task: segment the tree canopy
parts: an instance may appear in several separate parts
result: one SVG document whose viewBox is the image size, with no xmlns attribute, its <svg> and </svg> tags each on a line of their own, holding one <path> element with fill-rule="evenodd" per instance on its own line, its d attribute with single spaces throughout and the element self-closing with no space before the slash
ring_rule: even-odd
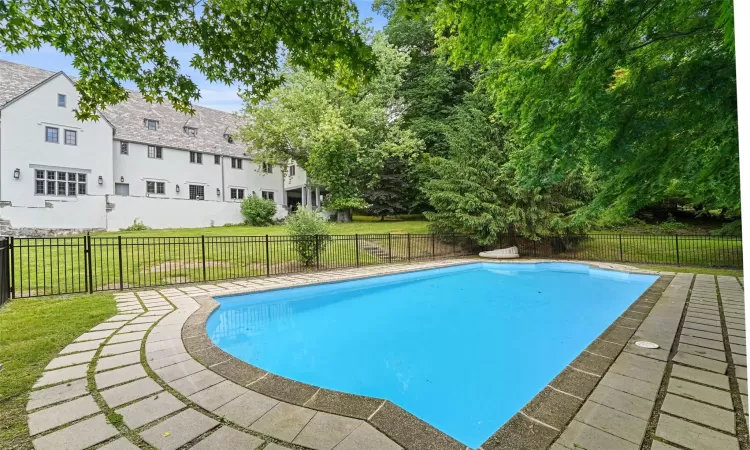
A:
<svg viewBox="0 0 750 450">
<path fill-rule="evenodd" d="M 418 157 L 422 144 L 413 134 L 401 127 L 402 101 L 396 95 L 409 57 L 385 41 L 383 34 L 376 34 L 371 42 L 376 59 L 377 73 L 368 81 L 345 88 L 340 83 L 337 74 L 327 79 L 321 79 L 300 68 L 290 67 L 283 85 L 271 91 L 268 100 L 256 105 L 249 101 L 244 109 L 249 123 L 242 131 L 243 140 L 252 143 L 252 150 L 256 158 L 285 167 L 292 159 L 305 170 L 313 182 L 324 185 L 327 191 L 326 208 L 333 210 L 347 210 L 366 207 L 365 194 L 378 180 L 387 158 L 401 158 L 407 165 L 411 159 Z"/>
<path fill-rule="evenodd" d="M 480 65 L 482 86 L 494 101 L 496 119 L 508 127 L 508 139 L 514 143 L 508 159 L 519 185 L 529 189 L 546 189 L 569 178 L 574 173 L 586 173 L 597 183 L 596 197 L 577 212 L 585 219 L 616 220 L 629 216 L 638 209 L 666 197 L 682 197 L 707 209 L 740 210 L 735 66 L 731 1 L 697 0 L 579 0 L 572 2 L 565 0 L 487 2 L 482 0 L 417 2 L 408 0 L 397 3 L 401 14 L 430 12 L 439 52 L 457 67 Z"/>
<path fill-rule="evenodd" d="M 79 72 L 77 88 L 81 96 L 77 110 L 79 119 L 98 119 L 96 111 L 125 100 L 129 95 L 122 82 L 133 82 L 146 99 L 153 102 L 169 101 L 176 110 L 192 113 L 192 103 L 200 98 L 200 91 L 194 81 L 182 72 L 178 60 L 170 55 L 165 47 L 170 43 L 198 48 L 189 64 L 212 82 L 237 83 L 249 98 L 260 99 L 283 82 L 280 68 L 282 60 L 318 76 L 329 76 L 338 71 L 341 83 L 351 83 L 374 74 L 374 63 L 371 51 L 358 27 L 358 11 L 351 0 L 274 0 L 261 2 L 248 0 L 180 0 L 158 1 L 128 0 L 0 0 L 0 50 L 15 53 L 48 45 L 73 58 L 73 65 Z"/>
</svg>

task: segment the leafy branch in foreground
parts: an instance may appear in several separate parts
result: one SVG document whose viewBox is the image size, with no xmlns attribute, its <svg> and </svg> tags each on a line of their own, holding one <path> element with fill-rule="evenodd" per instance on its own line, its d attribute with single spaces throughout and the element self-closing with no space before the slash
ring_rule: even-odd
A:
<svg viewBox="0 0 750 450">
<path fill-rule="evenodd" d="M 340 82 L 350 83 L 359 78 L 367 78 L 374 70 L 372 53 L 358 26 L 358 11 L 351 0 L 274 0 L 262 1 L 240 0 L 181 0 L 159 1 L 128 0 L 0 0 L 0 51 L 18 53 L 48 45 L 73 58 L 73 65 L 79 72 L 77 88 L 81 96 L 76 113 L 79 119 L 98 119 L 97 110 L 124 101 L 129 96 L 122 82 L 132 81 L 148 101 L 161 103 L 168 100 L 177 111 L 192 113 L 192 103 L 200 98 L 199 89 L 193 80 L 182 72 L 177 59 L 171 56 L 167 46 L 176 44 L 196 51 L 189 64 L 211 81 L 239 85 L 249 99 L 260 99 L 283 82 L 279 71 L 281 58 L 318 76 L 329 76 L 336 70 L 348 76 Z"/>
</svg>

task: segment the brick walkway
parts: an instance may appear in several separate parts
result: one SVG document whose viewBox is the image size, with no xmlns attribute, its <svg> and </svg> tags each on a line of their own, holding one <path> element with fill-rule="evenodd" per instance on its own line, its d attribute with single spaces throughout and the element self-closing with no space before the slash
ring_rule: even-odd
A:
<svg viewBox="0 0 750 450">
<path fill-rule="evenodd" d="M 29 430 L 36 450 L 83 449 L 123 450 L 140 448 L 245 449 L 280 450 L 284 449 L 387 450 L 402 448 L 365 421 L 331 414 L 279 401 L 227 380 L 222 374 L 233 369 L 217 361 L 208 368 L 198 362 L 187 352 L 182 337 L 183 324 L 200 307 L 193 297 L 260 290 L 275 286 L 290 286 L 442 266 L 466 261 L 455 260 L 419 264 L 368 268 L 257 279 L 227 283 L 115 294 L 119 313 L 80 336 L 51 361 L 35 385 L 27 405 Z M 742 287 L 736 278 L 677 275 L 621 352 L 588 398 L 583 400 L 574 420 L 565 426 L 552 449 L 639 449 L 643 441 L 646 449 L 747 449 L 747 377 Z M 661 350 L 645 350 L 631 344 L 636 339 L 660 343 Z"/>
</svg>

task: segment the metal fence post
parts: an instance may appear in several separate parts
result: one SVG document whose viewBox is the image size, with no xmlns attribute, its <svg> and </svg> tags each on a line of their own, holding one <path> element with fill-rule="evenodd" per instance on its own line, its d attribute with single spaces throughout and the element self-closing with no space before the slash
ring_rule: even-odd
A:
<svg viewBox="0 0 750 450">
<path fill-rule="evenodd" d="M 269 244 L 269 236 L 265 234 L 265 244 L 266 264 L 266 276 L 270 276 L 270 265 Z"/>
<path fill-rule="evenodd" d="M 355 234 L 355 247 L 356 261 L 356 265 L 358 268 L 360 264 L 359 259 L 359 243 L 358 234 Z"/>
<path fill-rule="evenodd" d="M 205 236 L 201 234 L 201 247 L 202 259 L 202 263 L 203 281 L 206 281 L 206 268 L 205 247 Z"/>
<path fill-rule="evenodd" d="M 619 244 L 620 256 L 620 260 L 623 261 L 623 249 L 622 238 L 622 234 L 619 234 Z"/>
<path fill-rule="evenodd" d="M 676 254 L 676 264 L 679 265 L 680 265 L 679 246 L 679 241 L 678 236 L 679 235 L 675 234 L 675 238 Z"/>
<path fill-rule="evenodd" d="M 410 233 L 407 233 L 407 261 L 410 261 L 411 257 L 410 237 Z"/>
<path fill-rule="evenodd" d="M 88 275 L 88 289 L 90 294 L 93 294 L 94 290 L 93 281 L 93 275 L 92 256 L 91 241 L 91 237 L 88 232 L 85 239 L 87 249 Z"/>
<path fill-rule="evenodd" d="M 122 291 L 124 286 L 123 285 L 123 277 L 122 256 L 121 236 L 118 236 L 118 258 L 119 262 L 120 284 L 120 290 Z"/>
<path fill-rule="evenodd" d="M 389 231 L 388 236 L 388 255 L 389 263 L 392 263 L 392 247 L 391 238 L 391 234 Z"/>
<path fill-rule="evenodd" d="M 320 268 L 320 258 L 319 239 L 319 235 L 316 234 L 314 237 L 315 237 L 315 242 L 316 262 L 316 269 L 319 270 Z"/>
<path fill-rule="evenodd" d="M 14 250 L 14 238 L 10 236 L 9 241 L 9 256 L 10 260 L 9 269 L 10 273 L 9 274 L 9 290 L 11 298 L 15 298 L 15 273 Z"/>
</svg>

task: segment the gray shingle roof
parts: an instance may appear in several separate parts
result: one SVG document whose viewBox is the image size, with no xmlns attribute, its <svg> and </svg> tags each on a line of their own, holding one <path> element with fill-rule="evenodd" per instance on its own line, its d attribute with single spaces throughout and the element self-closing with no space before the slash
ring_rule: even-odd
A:
<svg viewBox="0 0 750 450">
<path fill-rule="evenodd" d="M 127 101 L 109 107 L 102 113 L 115 128 L 115 139 L 186 150 L 191 150 L 230 156 L 248 156 L 246 152 L 247 146 L 238 140 L 237 130 L 242 120 L 234 114 L 203 107 L 195 106 L 195 114 L 191 116 L 176 111 L 167 104 L 149 104 L 137 91 L 130 91 L 130 96 Z M 47 79 L 56 73 L 29 66 L 0 60 L 0 107 Z M 157 131 L 147 129 L 143 119 L 153 119 L 159 121 Z M 197 128 L 196 137 L 188 136 L 185 127 Z M 235 143 L 229 143 L 226 138 L 226 134 L 233 135 Z"/>
</svg>

